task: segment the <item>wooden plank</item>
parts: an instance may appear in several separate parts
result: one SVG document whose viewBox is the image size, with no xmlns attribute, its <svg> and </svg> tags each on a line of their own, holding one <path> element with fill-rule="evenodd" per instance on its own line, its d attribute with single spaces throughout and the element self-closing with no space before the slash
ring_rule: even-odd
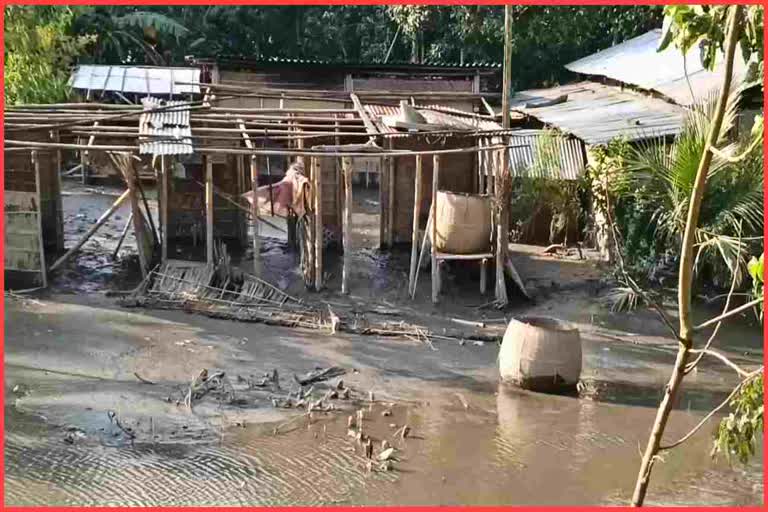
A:
<svg viewBox="0 0 768 512">
<path fill-rule="evenodd" d="M 417 155 L 415 162 L 416 169 L 415 174 L 413 220 L 411 257 L 409 279 L 409 293 L 413 295 L 415 283 L 415 278 L 417 271 L 418 248 L 419 242 L 419 226 L 421 202 L 422 200 L 421 193 L 423 174 L 423 163 L 421 155 Z"/>
<path fill-rule="evenodd" d="M 213 235 L 214 225 L 214 209 L 213 186 L 213 163 L 209 157 L 204 156 L 204 164 L 206 172 L 205 179 L 205 196 L 206 218 L 206 260 L 209 265 L 214 265 L 214 239 Z"/>
<path fill-rule="evenodd" d="M 366 128 L 366 131 L 371 135 L 370 140 L 375 140 L 375 135 L 379 135 L 379 131 L 369 117 L 358 97 L 355 93 L 351 93 L 350 96 L 355 109 L 362 120 Z"/>
<path fill-rule="evenodd" d="M 323 244 L 324 238 L 322 213 L 323 215 L 321 195 L 322 197 L 322 173 L 319 158 L 313 157 L 311 163 L 313 170 L 314 185 L 313 190 L 314 194 L 315 220 L 314 224 L 315 234 L 314 238 L 315 262 L 315 290 L 320 292 L 323 282 Z"/>
<path fill-rule="evenodd" d="M 352 180 L 353 166 L 351 157 L 342 157 L 342 171 L 344 183 L 344 211 L 342 227 L 343 231 L 343 248 L 344 254 L 342 280 L 342 294 L 349 294 L 348 281 L 352 263 L 352 250 L 351 241 L 352 219 L 351 208 L 352 210 Z"/>
<path fill-rule="evenodd" d="M 438 261 L 447 260 L 481 260 L 495 257 L 494 256 L 494 253 L 461 254 L 453 254 L 438 252 L 436 252 L 436 257 Z"/>
<path fill-rule="evenodd" d="M 432 287 L 432 302 L 437 304 L 440 288 L 440 279 L 437 256 L 437 251 L 436 247 L 437 243 L 437 217 L 438 213 L 437 206 L 437 194 L 438 190 L 440 157 L 439 155 L 433 155 L 433 162 L 432 198 L 432 209 L 433 217 L 431 237 L 431 265 Z"/>
</svg>

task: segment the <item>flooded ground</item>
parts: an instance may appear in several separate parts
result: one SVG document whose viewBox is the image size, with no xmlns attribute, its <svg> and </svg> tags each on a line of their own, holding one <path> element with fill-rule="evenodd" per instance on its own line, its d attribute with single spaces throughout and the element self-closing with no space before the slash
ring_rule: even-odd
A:
<svg viewBox="0 0 768 512">
<path fill-rule="evenodd" d="M 491 300 L 462 285 L 461 276 L 446 286 L 446 299 L 437 307 L 428 302 L 428 279 L 424 279 L 423 302 L 396 301 L 402 292 L 383 282 L 378 292 L 353 286 L 352 300 L 394 304 L 434 326 L 446 312 L 468 318 L 541 313 L 575 322 L 582 332 L 584 388 L 578 396 L 543 395 L 498 387 L 497 344 L 436 342 L 433 347 L 405 339 L 328 333 L 217 320 L 182 312 L 120 308 L 103 291 L 130 287 L 137 277 L 127 252 L 123 263 L 106 274 L 83 275 L 76 270 L 107 257 L 113 246 L 88 248 L 46 293 L 25 299 L 6 298 L 5 385 L 5 502 L 9 505 L 374 505 L 627 504 L 657 404 L 673 362 L 675 348 L 648 310 L 626 315 L 611 315 L 598 301 L 594 270 L 585 263 L 543 257 L 535 248 L 513 248 L 520 272 L 540 293 L 535 304 L 515 303 L 506 312 L 466 307 Z M 654 504 L 758 505 L 763 503 L 763 466 L 760 456 L 746 467 L 730 467 L 709 457 L 713 423 L 657 464 L 647 502 Z M 728 393 L 737 380 L 725 367 L 709 362 L 688 378 L 667 433 L 669 442 L 681 436 Z M 314 399 L 322 396 L 342 379 L 351 396 L 329 399 L 335 410 L 307 415 L 305 409 L 276 407 L 273 400 L 296 387 L 293 376 L 332 366 L 344 368 L 346 374 L 315 385 Z M 762 332 L 746 318 L 724 330 L 717 347 L 747 367 L 763 362 Z M 234 401 L 205 396 L 191 410 L 178 402 L 199 370 L 224 371 L 233 384 Z M 363 410 L 363 430 L 379 455 L 383 440 L 396 449 L 389 471 L 369 463 L 347 422 Z M 278 369 L 280 388 L 255 388 L 244 383 Z M 76 215 L 84 197 L 65 196 L 66 213 Z M 67 228 L 69 240 L 82 219 L 73 218 Z M 279 242 L 267 262 L 278 261 Z M 702 319 L 716 310 L 698 310 Z M 372 252 L 369 259 L 385 266 Z M 113 230 L 123 229 L 117 218 Z"/>
</svg>

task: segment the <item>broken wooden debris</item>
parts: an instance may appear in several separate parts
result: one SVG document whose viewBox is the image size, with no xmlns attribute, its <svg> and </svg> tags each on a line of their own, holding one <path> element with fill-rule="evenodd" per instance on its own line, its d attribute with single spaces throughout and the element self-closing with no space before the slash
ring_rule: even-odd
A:
<svg viewBox="0 0 768 512">
<path fill-rule="evenodd" d="M 389 447 L 380 452 L 378 456 L 379 457 L 377 457 L 379 461 L 386 461 L 392 459 L 394 454 L 395 449 L 393 447 Z"/>
<path fill-rule="evenodd" d="M 294 375 L 295 380 L 302 386 L 317 382 L 319 382 L 345 374 L 347 372 L 342 368 L 333 366 L 328 368 L 315 370 L 308 373 L 302 378 Z"/>
<path fill-rule="evenodd" d="M 217 372 L 209 375 L 208 369 L 203 369 L 191 382 L 184 400 L 184 405 L 191 409 L 193 408 L 194 402 L 199 400 L 209 393 L 213 392 L 224 397 L 229 404 L 235 400 L 234 389 L 223 371 Z"/>
<path fill-rule="evenodd" d="M 177 309 L 202 314 L 210 317 L 291 327 L 300 327 L 314 329 L 327 329 L 329 325 L 325 311 L 327 307 L 304 302 L 287 294 L 266 281 L 223 265 L 214 266 L 190 262 L 170 261 L 149 272 L 146 279 L 133 292 L 119 302 L 126 307 L 154 307 L 162 309 Z M 335 326 L 335 332 L 344 332 L 356 334 L 400 337 L 423 343 L 433 350 L 437 350 L 431 342 L 437 340 L 458 342 L 466 340 L 501 342 L 501 335 L 493 334 L 454 332 L 435 333 L 423 327 L 403 321 L 368 321 L 357 313 L 345 314 L 332 312 L 331 324 Z"/>
</svg>

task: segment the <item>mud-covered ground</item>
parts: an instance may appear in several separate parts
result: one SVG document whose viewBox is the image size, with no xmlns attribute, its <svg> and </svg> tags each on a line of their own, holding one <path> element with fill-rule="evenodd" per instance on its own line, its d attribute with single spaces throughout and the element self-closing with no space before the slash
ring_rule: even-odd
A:
<svg viewBox="0 0 768 512">
<path fill-rule="evenodd" d="M 451 268 L 439 305 L 430 304 L 428 271 L 421 274 L 416 301 L 405 299 L 408 251 L 382 253 L 372 249 L 357 256 L 351 298 L 339 299 L 332 276 L 322 294 L 303 292 L 303 297 L 350 301 L 398 310 L 403 317 L 434 329 L 457 327 L 445 317 L 484 320 L 490 332 L 503 329 L 503 318 L 526 314 L 549 315 L 576 323 L 581 331 L 584 353 L 581 392 L 576 396 L 556 396 L 511 390 L 498 386 L 496 343 L 435 341 L 432 346 L 413 340 L 284 328 L 214 319 L 181 312 L 119 307 L 104 291 L 132 288 L 137 282 L 132 235 L 119 261 L 109 258 L 128 213 L 124 212 L 55 279 L 50 290 L 22 298 L 6 296 L 5 383 L 5 499 L 7 504 L 126 505 L 303 504 L 622 504 L 628 500 L 658 399 L 671 368 L 675 347 L 650 311 L 612 315 L 601 302 L 600 273 L 590 261 L 542 256 L 539 248 L 513 246 L 513 258 L 528 287 L 538 295 L 534 303 L 515 297 L 506 311 L 478 307 L 494 297 L 480 297 L 473 269 Z M 712 428 L 708 426 L 656 465 L 648 502 L 656 504 L 756 505 L 763 501 L 762 460 L 733 468 L 709 458 Z M 688 379 L 667 434 L 669 441 L 681 436 L 729 392 L 737 378 L 719 364 L 706 362 Z M 315 385 L 311 397 L 318 400 L 342 380 L 350 395 L 325 400 L 334 410 L 307 413 L 306 404 L 285 408 L 285 396 L 298 388 L 293 376 L 332 366 L 343 368 L 346 374 Z M 762 363 L 761 330 L 746 316 L 722 331 L 717 347 L 746 366 Z M 70 185 L 64 200 L 68 244 L 115 199 Z M 263 251 L 265 274 L 291 290 L 299 277 L 277 234 Z M 211 393 L 187 407 L 183 402 L 191 380 L 204 368 L 224 372 L 232 387 L 225 396 Z M 388 468 L 370 465 L 347 422 L 363 410 L 363 432 L 373 441 L 375 458 L 384 440 L 395 449 Z M 264 375 L 278 370 L 278 384 L 260 385 Z M 375 234 L 378 218 L 357 218 Z M 715 305 L 697 310 L 700 319 L 716 313 Z M 360 236 L 361 248 L 372 241 Z"/>
</svg>

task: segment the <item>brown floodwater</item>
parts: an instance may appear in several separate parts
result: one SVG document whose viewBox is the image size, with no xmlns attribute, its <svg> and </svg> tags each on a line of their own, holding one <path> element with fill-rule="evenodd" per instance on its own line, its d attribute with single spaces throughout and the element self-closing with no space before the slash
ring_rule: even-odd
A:
<svg viewBox="0 0 768 512">
<path fill-rule="evenodd" d="M 643 344 L 584 336 L 584 389 L 580 396 L 555 396 L 496 387 L 496 345 L 438 345 L 438 351 L 399 340 L 306 332 L 203 318 L 176 312 L 126 311 L 86 297 L 90 292 L 136 284 L 130 266 L 107 256 L 128 215 L 122 210 L 55 282 L 52 288 L 71 297 L 53 297 L 47 305 L 6 308 L 5 504 L 10 505 L 439 505 L 619 505 L 628 503 L 645 443 L 675 350 L 668 342 L 650 343 L 648 315 L 611 315 L 591 297 L 540 302 L 539 312 L 580 322 L 583 327 L 644 334 Z M 365 410 L 364 431 L 379 452 L 383 439 L 396 448 L 391 471 L 370 468 L 361 445 L 348 435 L 347 413 L 316 414 L 313 419 L 275 410 L 266 399 L 252 400 L 246 425 L 223 427 L 218 418 L 233 413 L 210 401 L 188 414 L 163 398 L 200 367 L 223 368 L 232 374 L 265 371 L 272 367 L 298 372 L 320 362 L 360 368 L 359 374 L 343 376 L 361 391 L 353 405 Z M 763 462 L 759 455 L 744 467 L 709 458 L 713 422 L 655 466 L 647 503 L 669 505 L 761 505 L 763 501 Z M 668 441 L 676 440 L 725 397 L 735 378 L 709 361 L 701 366 L 701 375 L 690 375 L 665 436 Z M 376 271 L 379 265 L 407 269 L 407 257 L 360 250 L 354 269 L 369 287 L 352 287 L 361 302 L 400 297 L 393 284 L 402 274 Z M 66 227 L 68 244 L 82 233 L 114 198 L 73 195 L 64 200 L 73 206 Z M 753 327 L 728 326 L 718 345 L 753 365 L 762 352 L 762 340 Z M 264 263 L 283 287 L 299 281 L 294 262 L 279 243 L 264 242 Z M 138 433 L 133 443 L 118 430 L 105 413 L 112 408 Z M 417 313 L 432 313 L 426 278 L 418 300 L 410 306 Z M 161 380 L 157 386 L 142 386 L 130 373 L 138 367 Z M 380 398 L 367 404 L 367 389 L 383 389 L 413 401 Z M 460 297 L 461 288 L 448 286 L 444 296 L 471 302 L 475 296 Z M 405 440 L 396 434 L 403 424 L 411 429 Z M 27 394 L 11 392 L 17 384 L 30 388 Z"/>
<path fill-rule="evenodd" d="M 565 397 L 500 388 L 496 390 L 451 392 L 436 397 L 436 402 L 363 404 L 365 434 L 373 440 L 376 455 L 384 439 L 397 449 L 391 471 L 370 470 L 361 445 L 348 435 L 347 414 L 315 415 L 311 422 L 302 415 L 276 435 L 273 424 L 257 424 L 228 429 L 219 439 L 195 443 L 154 443 L 143 441 L 109 443 L 109 435 L 88 437 L 72 444 L 62 441 L 62 430 L 48 426 L 39 415 L 23 413 L 10 406 L 6 409 L 5 500 L 8 505 L 295 505 L 361 504 L 370 505 L 626 504 L 640 459 L 639 451 L 654 413 L 651 408 L 601 402 L 599 396 Z M 748 466 L 731 468 L 709 458 L 710 437 L 706 431 L 670 454 L 655 469 L 648 503 L 661 504 L 755 505 L 763 503 L 762 464 L 759 457 Z M 674 439 L 695 423 L 700 414 L 676 410 L 667 438 Z M 396 431 L 404 424 L 411 428 L 405 440 Z"/>
</svg>

